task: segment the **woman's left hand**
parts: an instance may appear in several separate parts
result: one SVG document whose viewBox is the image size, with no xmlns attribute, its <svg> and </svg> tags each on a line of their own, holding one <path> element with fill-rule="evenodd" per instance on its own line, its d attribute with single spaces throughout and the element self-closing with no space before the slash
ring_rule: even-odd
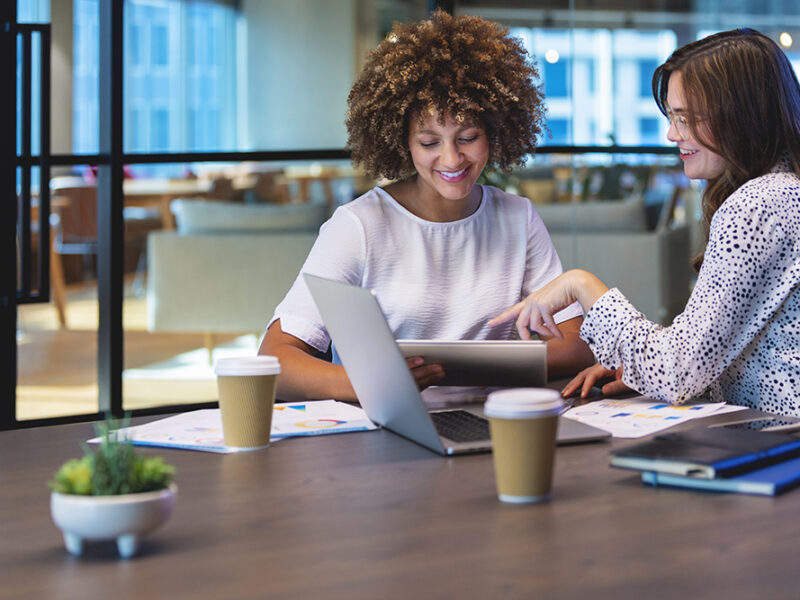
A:
<svg viewBox="0 0 800 600">
<path fill-rule="evenodd" d="M 439 381 L 443 378 L 445 374 L 441 365 L 433 363 L 425 363 L 425 357 L 417 356 L 415 357 L 410 357 L 406 359 L 407 365 L 418 387 L 421 391 L 430 386 L 437 385 Z"/>
<path fill-rule="evenodd" d="M 541 288 L 535 291 L 523 300 L 489 321 L 488 326 L 495 326 L 516 319 L 515 325 L 522 340 L 531 340 L 530 330 L 547 337 L 563 339 L 563 335 L 554 320 L 553 315 L 576 301 L 580 302 L 585 313 L 608 288 L 597 277 L 586 271 L 575 269 L 563 273 Z"/>
<path fill-rule="evenodd" d="M 562 396 L 566 398 L 571 396 L 580 390 L 580 398 L 584 399 L 588 397 L 593 386 L 597 385 L 601 385 L 601 391 L 604 396 L 611 396 L 629 393 L 635 391 L 624 384 L 622 379 L 623 373 L 623 365 L 616 369 L 607 369 L 599 363 L 595 363 L 594 365 L 583 370 L 568 383 L 562 390 Z"/>
</svg>

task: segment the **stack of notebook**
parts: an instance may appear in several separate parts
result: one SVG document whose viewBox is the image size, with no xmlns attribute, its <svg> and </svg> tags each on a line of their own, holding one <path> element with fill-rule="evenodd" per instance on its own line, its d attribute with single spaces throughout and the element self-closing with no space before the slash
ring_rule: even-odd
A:
<svg viewBox="0 0 800 600">
<path fill-rule="evenodd" d="M 800 438 L 788 433 L 736 430 L 712 427 L 660 435 L 651 440 L 612 452 L 611 466 L 642 471 L 642 482 L 653 486 L 664 485 L 722 492 L 734 492 L 773 496 L 800 485 Z"/>
</svg>

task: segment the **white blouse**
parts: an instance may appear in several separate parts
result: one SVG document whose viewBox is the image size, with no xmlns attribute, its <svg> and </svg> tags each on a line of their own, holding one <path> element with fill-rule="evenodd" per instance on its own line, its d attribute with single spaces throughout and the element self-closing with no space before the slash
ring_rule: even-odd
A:
<svg viewBox="0 0 800 600">
<path fill-rule="evenodd" d="M 581 328 L 581 335 L 604 366 L 612 369 L 624 364 L 623 383 L 647 396 L 678 404 L 707 392 L 713 401 L 724 401 L 779 414 L 800 416 L 800 253 L 800 179 L 793 172 L 787 160 L 782 160 L 771 172 L 747 182 L 725 200 L 712 219 L 704 261 L 693 292 L 684 311 L 667 328 L 649 321 L 616 289 L 609 290 L 590 309 Z"/>
<path fill-rule="evenodd" d="M 481 204 L 473 214 L 456 222 L 432 222 L 423 220 L 407 210 L 382 188 L 375 188 L 359 198 L 338 208 L 324 225 L 301 271 L 372 289 L 376 295 L 394 336 L 409 339 L 508 339 L 514 323 L 492 328 L 486 322 L 560 274 L 562 266 L 545 226 L 528 199 L 509 194 L 490 186 L 482 186 Z M 282 331 L 296 337 L 323 352 L 328 348 L 330 338 L 304 280 L 299 276 L 283 300 L 276 308 L 271 322 L 280 319 Z M 582 316 L 581 306 L 575 303 L 555 316 L 557 321 Z"/>
</svg>

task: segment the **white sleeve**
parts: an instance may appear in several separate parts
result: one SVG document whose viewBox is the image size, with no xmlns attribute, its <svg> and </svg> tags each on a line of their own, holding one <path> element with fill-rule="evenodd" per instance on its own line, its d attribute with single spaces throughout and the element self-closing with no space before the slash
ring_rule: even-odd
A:
<svg viewBox="0 0 800 600">
<path fill-rule="evenodd" d="M 362 225 L 352 213 L 341 206 L 327 222 L 322 225 L 319 235 L 293 285 L 276 309 L 267 327 L 278 318 L 283 332 L 294 336 L 304 341 L 321 352 L 325 352 L 330 344 L 330 338 L 304 280 L 302 274 L 307 273 L 360 286 L 366 249 L 365 234 Z"/>
<path fill-rule="evenodd" d="M 790 239 L 783 233 L 779 214 L 760 205 L 751 206 L 741 202 L 733 206 L 727 202 L 715 214 L 703 264 L 695 287 L 684 311 L 667 328 L 650 322 L 630 304 L 618 290 L 610 290 L 598 300 L 587 314 L 580 335 L 590 346 L 601 363 L 609 369 L 624 365 L 623 379 L 625 384 L 645 395 L 675 403 L 684 402 L 704 392 L 759 334 L 797 284 L 797 258 Z"/>
<path fill-rule="evenodd" d="M 544 223 L 529 201 L 528 203 L 528 230 L 526 276 L 523 285 L 523 297 L 542 287 L 564 271 L 559 257 Z M 554 315 L 554 320 L 558 323 L 583 315 L 580 304 L 576 302 Z"/>
</svg>

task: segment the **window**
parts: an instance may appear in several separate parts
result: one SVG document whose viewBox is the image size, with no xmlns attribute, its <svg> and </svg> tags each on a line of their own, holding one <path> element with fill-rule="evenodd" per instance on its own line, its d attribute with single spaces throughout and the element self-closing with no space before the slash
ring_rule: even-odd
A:
<svg viewBox="0 0 800 600">
<path fill-rule="evenodd" d="M 545 93 L 546 97 L 564 97 L 568 96 L 568 87 L 567 83 L 568 69 L 568 59 L 557 58 L 553 63 L 546 60 L 544 63 L 544 71 Z"/>
<path fill-rule="evenodd" d="M 206 3 L 177 0 L 127 0 L 124 27 L 124 114 L 125 150 L 132 152 L 169 152 L 230 150 L 237 148 L 236 15 L 233 3 Z M 73 150 L 78 153 L 97 152 L 98 126 L 97 91 L 98 87 L 97 28 L 98 0 L 74 0 L 74 122 Z M 163 166 L 163 175 L 170 176 L 169 166 Z"/>
<path fill-rule="evenodd" d="M 541 70 L 553 137 L 544 139 L 542 144 L 569 143 L 579 145 L 604 145 L 614 143 L 633 145 L 644 143 L 667 144 L 667 140 L 652 130 L 650 122 L 660 114 L 651 97 L 650 87 L 653 72 L 677 46 L 677 36 L 670 30 L 648 31 L 576 28 L 572 30 L 531 28 L 513 28 L 512 33 L 520 38 L 528 51 L 533 55 Z M 567 137 L 567 128 L 561 121 L 569 122 L 571 137 Z M 645 131 L 640 128 L 644 125 L 651 128 Z"/>
<path fill-rule="evenodd" d="M 640 96 L 644 98 L 651 98 L 652 94 L 652 80 L 653 74 L 660 63 L 659 61 L 652 59 L 644 59 L 639 62 L 639 70 Z"/>
<path fill-rule="evenodd" d="M 663 120 L 661 119 L 650 117 L 645 117 L 640 119 L 639 124 L 639 129 L 641 133 L 641 143 L 655 145 L 663 142 L 661 135 L 661 125 Z"/>
<path fill-rule="evenodd" d="M 75 0 L 73 7 L 74 12 L 73 59 L 73 130 L 72 139 L 73 151 L 77 154 L 98 152 L 98 132 L 99 114 L 98 82 L 99 50 L 97 41 L 99 34 L 98 9 L 97 0 Z"/>
<path fill-rule="evenodd" d="M 142 67 L 145 63 L 145 43 L 144 39 L 145 31 L 143 27 L 137 24 L 133 24 L 129 29 L 127 53 L 129 64 L 134 67 Z"/>
<path fill-rule="evenodd" d="M 156 151 L 168 151 L 170 146 L 169 141 L 169 111 L 165 108 L 160 109 L 153 109 L 151 114 L 150 133 L 150 142 L 149 146 Z"/>
<path fill-rule="evenodd" d="M 564 145 L 570 143 L 568 132 L 569 126 L 569 121 L 566 119 L 549 119 L 547 125 L 552 136 L 546 138 L 549 143 L 559 145 Z"/>
<path fill-rule="evenodd" d="M 154 25 L 151 29 L 151 48 L 152 64 L 155 66 L 168 66 L 169 62 L 168 31 L 167 27 L 163 25 Z"/>
<path fill-rule="evenodd" d="M 143 151 L 146 147 L 145 124 L 145 117 L 144 112 L 140 109 L 134 109 L 130 115 L 130 127 L 125 130 L 126 141 L 126 145 L 130 147 L 132 151 Z"/>
</svg>

